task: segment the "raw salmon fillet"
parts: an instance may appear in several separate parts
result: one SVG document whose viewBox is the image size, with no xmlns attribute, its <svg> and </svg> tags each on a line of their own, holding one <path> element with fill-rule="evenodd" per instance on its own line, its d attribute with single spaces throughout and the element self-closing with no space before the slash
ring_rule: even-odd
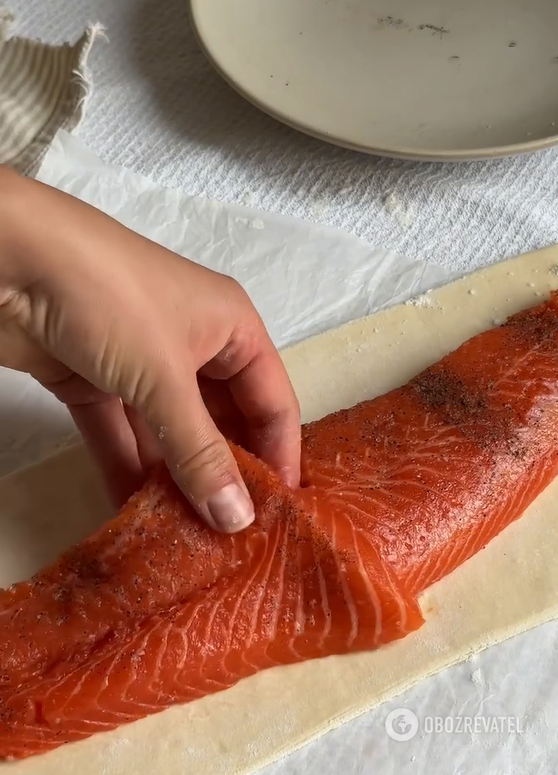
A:
<svg viewBox="0 0 558 775">
<path fill-rule="evenodd" d="M 17 584 L 0 594 L 0 759 L 22 759 L 227 688 L 262 669 L 323 657 L 373 649 L 408 635 L 424 623 L 418 600 L 421 591 L 453 571 L 520 515 L 558 473 L 558 293 L 547 302 L 511 318 L 505 325 L 475 337 L 399 389 L 303 427 L 303 487 L 292 492 L 261 462 L 238 447 L 232 447 L 256 507 L 256 521 L 247 531 L 231 536 L 215 534 L 201 525 L 161 465 L 117 517 L 29 581 Z"/>
</svg>

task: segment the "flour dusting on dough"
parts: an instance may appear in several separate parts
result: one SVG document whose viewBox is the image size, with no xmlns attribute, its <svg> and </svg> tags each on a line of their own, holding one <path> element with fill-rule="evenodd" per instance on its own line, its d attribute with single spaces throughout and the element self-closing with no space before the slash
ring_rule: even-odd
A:
<svg viewBox="0 0 558 775">
<path fill-rule="evenodd" d="M 438 305 L 428 296 L 428 292 L 409 299 L 404 303 L 407 305 L 412 305 L 418 307 L 427 307 L 432 308 Z"/>
</svg>

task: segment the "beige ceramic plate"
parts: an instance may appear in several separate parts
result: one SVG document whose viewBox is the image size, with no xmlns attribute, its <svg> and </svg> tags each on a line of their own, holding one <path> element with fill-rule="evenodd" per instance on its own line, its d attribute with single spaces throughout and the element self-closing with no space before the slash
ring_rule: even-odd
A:
<svg viewBox="0 0 558 775">
<path fill-rule="evenodd" d="M 194 26 L 203 48 L 216 68 L 244 97 L 279 120 L 313 136 L 360 151 L 398 157 L 451 160 L 504 156 L 558 144 L 558 0 L 190 0 Z"/>
</svg>

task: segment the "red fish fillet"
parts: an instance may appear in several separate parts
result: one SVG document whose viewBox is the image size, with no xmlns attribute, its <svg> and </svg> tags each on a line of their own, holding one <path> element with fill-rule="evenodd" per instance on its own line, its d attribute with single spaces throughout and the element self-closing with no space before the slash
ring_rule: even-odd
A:
<svg viewBox="0 0 558 775">
<path fill-rule="evenodd" d="M 505 325 L 475 337 L 401 388 L 303 427 L 303 487 L 290 492 L 263 464 L 237 446 L 233 449 L 256 507 L 256 523 L 239 535 L 228 536 L 211 533 L 200 524 L 162 466 L 158 468 L 117 517 L 36 576 L 0 594 L 0 759 L 22 759 L 226 688 L 263 669 L 316 658 L 373 649 L 407 635 L 424 623 L 416 596 L 481 549 L 524 510 L 558 473 L 558 297 L 511 318 Z"/>
</svg>

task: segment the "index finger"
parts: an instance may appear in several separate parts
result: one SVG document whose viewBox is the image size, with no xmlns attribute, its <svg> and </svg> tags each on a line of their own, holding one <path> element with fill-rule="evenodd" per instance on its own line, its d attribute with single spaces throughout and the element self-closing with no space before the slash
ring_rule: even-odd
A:
<svg viewBox="0 0 558 775">
<path fill-rule="evenodd" d="M 292 385 L 280 356 L 266 334 L 259 342 L 259 347 L 246 364 L 236 373 L 229 377 L 228 384 L 235 402 L 246 420 L 251 450 L 277 472 L 289 486 L 296 487 L 300 484 L 301 443 L 300 407 Z"/>
</svg>

